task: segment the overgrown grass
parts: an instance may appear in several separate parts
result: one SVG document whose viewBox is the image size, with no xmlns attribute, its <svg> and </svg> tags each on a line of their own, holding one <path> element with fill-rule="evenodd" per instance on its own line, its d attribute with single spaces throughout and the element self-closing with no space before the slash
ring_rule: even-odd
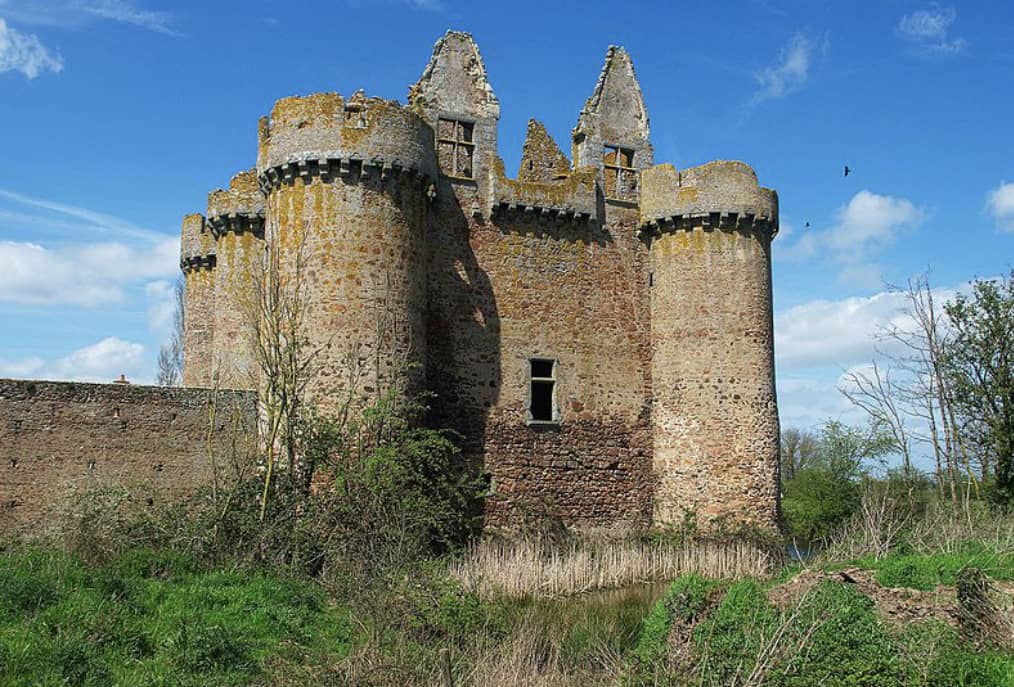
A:
<svg viewBox="0 0 1014 687">
<path fill-rule="evenodd" d="M 777 608 L 768 600 L 763 584 L 750 579 L 718 584 L 691 575 L 678 580 L 645 620 L 637 649 L 631 655 L 623 680 L 627 685 L 685 684 L 730 687 L 738 686 L 801 687 L 818 684 L 833 687 L 934 687 L 953 686 L 1008 687 L 1014 684 L 1014 656 L 993 650 L 978 650 L 963 641 L 953 628 L 938 622 L 917 623 L 899 631 L 888 627 L 878 619 L 872 601 L 847 584 L 825 581 L 789 608 Z"/>
<path fill-rule="evenodd" d="M 339 660 L 349 651 L 351 635 L 348 613 L 329 604 L 321 590 L 311 583 L 276 578 L 255 572 L 224 571 L 203 572 L 186 556 L 154 553 L 143 549 L 125 554 L 98 568 L 89 568 L 77 557 L 49 550 L 17 550 L 0 554 L 0 683 L 3 687 L 55 685 L 156 685 L 247 686 L 270 678 L 269 673 L 288 663 L 320 663 Z"/>
<path fill-rule="evenodd" d="M 939 585 L 953 586 L 960 570 L 971 567 L 979 568 L 993 580 L 1014 580 L 1014 552 L 1000 553 L 978 542 L 964 542 L 960 548 L 944 553 L 925 555 L 915 553 L 895 552 L 879 560 L 872 557 L 866 557 L 856 561 L 860 566 L 877 570 L 876 579 L 886 587 L 906 587 L 928 591 Z"/>
<path fill-rule="evenodd" d="M 452 564 L 450 573 L 467 588 L 486 598 L 505 596 L 515 598 L 561 596 L 601 589 L 613 589 L 650 582 L 670 581 L 683 574 L 693 572 L 712 578 L 767 575 L 774 565 L 771 553 L 748 541 L 738 539 L 722 542 L 705 540 L 680 542 L 646 541 L 577 540 L 547 545 L 536 539 L 511 540 L 484 538 L 471 546 L 466 554 Z"/>
</svg>

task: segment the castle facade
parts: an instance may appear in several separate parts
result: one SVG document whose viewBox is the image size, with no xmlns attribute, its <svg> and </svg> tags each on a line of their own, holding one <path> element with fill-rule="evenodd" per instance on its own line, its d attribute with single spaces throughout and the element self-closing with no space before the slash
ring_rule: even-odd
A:
<svg viewBox="0 0 1014 687">
<path fill-rule="evenodd" d="M 317 356 L 307 394 L 323 410 L 364 403 L 385 389 L 430 391 L 435 425 L 455 429 L 463 438 L 463 457 L 481 465 L 491 481 L 484 514 L 488 525 L 509 527 L 530 510 L 548 511 L 573 526 L 672 525 L 691 517 L 704 522 L 726 519 L 774 527 L 778 516 L 779 430 L 774 381 L 770 245 L 778 229 L 778 199 L 745 163 L 720 161 L 686 169 L 654 162 L 647 113 L 629 54 L 621 48 L 609 47 L 604 67 L 573 131 L 570 158 L 561 151 L 540 123 L 530 120 L 520 168 L 511 179 L 497 155 L 498 104 L 476 45 L 468 34 L 450 31 L 437 42 L 429 63 L 403 103 L 330 93 L 281 99 L 259 125 L 256 169 L 236 174 L 228 189 L 210 193 L 206 212 L 183 220 L 181 265 L 186 277 L 185 386 L 256 389 L 258 364 L 250 334 L 250 304 L 260 297 L 251 270 L 271 246 L 280 274 L 299 285 L 305 304 L 300 323 Z"/>
</svg>

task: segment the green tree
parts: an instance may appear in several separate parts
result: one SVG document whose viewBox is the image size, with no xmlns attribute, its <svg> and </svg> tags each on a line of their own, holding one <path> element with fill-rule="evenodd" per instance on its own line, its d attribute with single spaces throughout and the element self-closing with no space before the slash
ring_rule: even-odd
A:
<svg viewBox="0 0 1014 687">
<path fill-rule="evenodd" d="M 954 334 L 945 359 L 954 402 L 965 423 L 965 430 L 979 452 L 982 462 L 993 465 L 997 497 L 1006 504 L 1014 500 L 1014 270 L 1004 279 L 974 281 L 970 296 L 960 294 L 944 306 Z"/>
<path fill-rule="evenodd" d="M 863 428 L 852 427 L 836 421 L 828 421 L 822 428 L 815 449 L 804 465 L 796 469 L 793 477 L 784 481 L 782 506 L 787 527 L 790 535 L 808 542 L 823 541 L 858 509 L 861 501 L 861 485 L 864 478 L 874 466 L 883 467 L 883 458 L 896 450 L 891 434 L 881 426 L 873 424 Z"/>
</svg>

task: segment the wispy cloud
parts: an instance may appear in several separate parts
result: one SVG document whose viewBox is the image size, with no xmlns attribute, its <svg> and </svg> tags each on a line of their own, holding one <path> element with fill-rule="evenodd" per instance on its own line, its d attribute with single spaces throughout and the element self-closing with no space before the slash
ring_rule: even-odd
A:
<svg viewBox="0 0 1014 687">
<path fill-rule="evenodd" d="M 950 32 L 958 14 L 954 8 L 935 6 L 931 8 L 912 12 L 901 17 L 896 30 L 898 35 L 910 45 L 917 54 L 926 55 L 947 56 L 959 54 L 967 47 L 967 41 L 962 37 L 951 37 Z"/>
<path fill-rule="evenodd" d="M 0 302 L 14 305 L 95 307 L 127 302 L 129 289 L 141 286 L 149 281 L 170 278 L 178 272 L 178 237 L 152 231 L 112 215 L 55 201 L 31 197 L 0 189 L 0 231 L 11 239 L 0 241 Z"/>
<path fill-rule="evenodd" d="M 782 98 L 800 90 L 808 80 L 815 46 L 815 42 L 803 33 L 796 33 L 781 50 L 779 55 L 774 63 L 754 73 L 757 89 L 751 99 L 750 104 L 755 105 L 765 101 Z"/>
<path fill-rule="evenodd" d="M 58 73 L 63 69 L 63 62 L 61 57 L 44 46 L 35 35 L 24 34 L 8 26 L 5 20 L 0 16 L 0 73 L 12 71 L 19 71 L 30 79 L 34 79 L 46 71 Z"/>
<path fill-rule="evenodd" d="M 106 234 L 113 234 L 128 238 L 144 240 L 160 240 L 166 238 L 165 234 L 141 227 L 121 218 L 89 209 L 56 201 L 29 196 L 0 188 L 0 201 L 5 200 L 26 208 L 33 208 L 64 217 L 69 217 L 82 222 L 87 228 Z M 26 221 L 43 225 L 51 221 L 47 215 L 36 215 L 14 212 L 0 208 L 0 222 L 5 219 Z M 58 220 L 56 225 L 72 226 Z"/>
<path fill-rule="evenodd" d="M 926 217 L 926 211 L 908 200 L 862 190 L 854 195 L 850 201 L 836 212 L 835 221 L 830 227 L 801 233 L 796 241 L 776 248 L 778 258 L 790 259 L 809 259 L 816 256 L 830 259 L 840 264 L 839 278 L 846 283 L 867 288 L 878 286 L 882 282 L 880 269 L 872 260 L 880 251 L 894 243 L 902 233 L 920 225 Z"/>
<path fill-rule="evenodd" d="M 987 199 L 987 209 L 1001 229 L 1008 232 L 1014 232 L 1014 183 L 1001 183 L 1000 186 L 990 192 Z"/>
<path fill-rule="evenodd" d="M 80 3 L 81 10 L 89 14 L 105 19 L 125 23 L 156 32 L 174 36 L 181 35 L 173 27 L 173 17 L 169 12 L 145 10 L 133 6 L 121 0 L 94 0 L 89 3 Z"/>
<path fill-rule="evenodd" d="M 126 0 L 0 0 L 0 15 L 14 22 L 31 26 L 70 28 L 80 28 L 96 20 L 109 20 L 172 36 L 181 35 L 175 26 L 175 18 L 170 12 L 146 9 Z"/>
</svg>

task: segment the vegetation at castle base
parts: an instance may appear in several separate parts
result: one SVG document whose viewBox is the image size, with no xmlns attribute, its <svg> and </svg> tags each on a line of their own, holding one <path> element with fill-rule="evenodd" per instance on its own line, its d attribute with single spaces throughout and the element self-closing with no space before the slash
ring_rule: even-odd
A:
<svg viewBox="0 0 1014 687">
<path fill-rule="evenodd" d="M 63 685 L 201 685 L 251 685 L 281 664 L 337 662 L 349 652 L 352 632 L 348 611 L 333 605 L 320 587 L 313 583 L 246 571 L 203 571 L 194 559 L 182 554 L 135 548 L 98 567 L 89 567 L 78 557 L 48 549 L 13 549 L 0 553 L 0 684 L 4 687 Z"/>
<path fill-rule="evenodd" d="M 994 647 L 976 647 L 945 623 L 933 619 L 900 627 L 887 625 L 877 614 L 873 601 L 848 584 L 826 580 L 786 607 L 778 607 L 768 597 L 766 584 L 751 578 L 717 585 L 692 576 L 677 580 L 644 621 L 640 640 L 620 681 L 628 687 L 667 685 L 802 687 L 810 685 L 908 687 L 1006 687 L 1014 683 L 1014 655 Z"/>
</svg>

